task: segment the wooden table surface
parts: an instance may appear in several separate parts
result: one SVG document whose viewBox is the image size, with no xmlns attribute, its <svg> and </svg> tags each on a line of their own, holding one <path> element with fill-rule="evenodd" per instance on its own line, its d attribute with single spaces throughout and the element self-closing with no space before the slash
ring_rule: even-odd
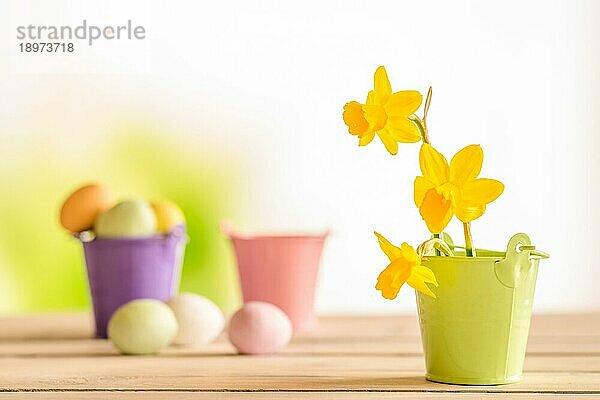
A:
<svg viewBox="0 0 600 400">
<path fill-rule="evenodd" d="M 318 331 L 309 335 L 298 335 L 281 354 L 269 356 L 238 356 L 224 337 L 203 348 L 170 348 L 157 356 L 119 356 L 107 340 L 91 339 L 92 325 L 89 315 L 65 315 L 0 318 L 0 396 L 10 398 L 39 398 L 62 399 L 94 398 L 111 399 L 131 398 L 262 399 L 278 398 L 323 399 L 388 399 L 401 397 L 412 399 L 479 399 L 489 397 L 514 399 L 527 398 L 585 398 L 600 395 L 600 314 L 556 315 L 536 315 L 533 319 L 523 382 L 505 386 L 463 386 L 432 383 L 424 379 L 424 363 L 416 317 L 322 317 Z"/>
</svg>

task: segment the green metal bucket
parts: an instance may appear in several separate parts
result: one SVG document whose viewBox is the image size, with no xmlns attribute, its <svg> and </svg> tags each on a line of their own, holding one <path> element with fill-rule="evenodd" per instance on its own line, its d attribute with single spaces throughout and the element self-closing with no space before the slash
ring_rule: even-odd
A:
<svg viewBox="0 0 600 400">
<path fill-rule="evenodd" d="M 513 383 L 521 380 L 528 337 L 533 299 L 538 269 L 539 259 L 549 257 L 545 253 L 535 250 L 526 234 L 520 233 L 510 239 L 506 252 L 476 250 L 476 257 L 467 257 L 455 252 L 453 257 L 427 256 L 423 264 L 433 270 L 440 286 L 433 289 L 437 296 L 436 300 L 417 291 L 417 302 L 428 380 L 444 383 L 472 385 L 492 385 Z"/>
</svg>

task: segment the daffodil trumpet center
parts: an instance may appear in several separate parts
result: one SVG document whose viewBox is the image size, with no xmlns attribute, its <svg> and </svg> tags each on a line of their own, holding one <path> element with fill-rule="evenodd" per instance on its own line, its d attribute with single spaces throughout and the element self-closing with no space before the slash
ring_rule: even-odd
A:
<svg viewBox="0 0 600 400">
<path fill-rule="evenodd" d="M 435 188 L 437 192 L 443 196 L 445 200 L 452 201 L 450 202 L 455 203 L 455 199 L 453 193 L 458 189 L 457 186 L 450 182 L 444 184 Z M 433 239 L 440 239 L 441 233 L 439 234 L 433 234 Z M 436 257 L 441 255 L 440 251 L 436 247 L 435 252 Z"/>
</svg>

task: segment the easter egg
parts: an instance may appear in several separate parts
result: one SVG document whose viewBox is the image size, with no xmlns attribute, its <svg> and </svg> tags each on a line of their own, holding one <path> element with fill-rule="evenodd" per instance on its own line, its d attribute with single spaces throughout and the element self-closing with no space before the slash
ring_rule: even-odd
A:
<svg viewBox="0 0 600 400">
<path fill-rule="evenodd" d="M 112 315 L 107 328 L 108 338 L 119 351 L 124 354 L 155 354 L 172 342 L 177 333 L 178 328 L 175 316 L 169 307 L 160 301 L 152 299 L 138 299 L 129 302 L 122 306 Z"/>
<path fill-rule="evenodd" d="M 152 208 L 147 202 L 136 200 L 122 201 L 108 210 L 100 214 L 96 220 L 94 227 L 95 232 L 98 237 L 142 237 L 152 235 L 156 233 L 156 217 Z"/>
<path fill-rule="evenodd" d="M 183 293 L 172 298 L 166 303 L 173 311 L 178 323 L 179 330 L 173 342 L 174 344 L 187 345 L 200 345 L 207 344 L 215 340 L 224 329 L 225 321 L 222 311 L 210 300 L 205 297 L 191 293 Z"/>
<path fill-rule="evenodd" d="M 157 230 L 160 232 L 166 233 L 176 226 L 185 224 L 185 218 L 180 208 L 171 201 L 160 201 L 152 202 L 151 205 L 155 213 L 157 222 Z"/>
<path fill-rule="evenodd" d="M 98 215 L 113 206 L 114 202 L 112 197 L 108 190 L 105 186 L 98 184 L 91 184 L 82 187 L 73 192 L 65 201 L 62 206 L 60 214 L 60 221 L 63 227 L 72 233 L 76 233 L 91 229 Z"/>
<path fill-rule="evenodd" d="M 290 319 L 281 309 L 270 303 L 255 301 L 248 302 L 232 316 L 228 328 L 228 334 L 230 341 L 241 354 L 265 354 L 276 353 L 288 344 L 292 335 L 292 325 Z"/>
</svg>

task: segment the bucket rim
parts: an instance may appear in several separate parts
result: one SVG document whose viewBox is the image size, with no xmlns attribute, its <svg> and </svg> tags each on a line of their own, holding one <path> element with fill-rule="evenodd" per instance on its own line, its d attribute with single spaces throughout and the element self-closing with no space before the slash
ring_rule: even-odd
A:
<svg viewBox="0 0 600 400">
<path fill-rule="evenodd" d="M 453 246 L 454 252 L 452 256 L 440 255 L 428 255 L 423 257 L 426 259 L 454 259 L 463 261 L 468 260 L 484 260 L 488 261 L 492 260 L 497 261 L 507 258 L 507 251 L 500 251 L 487 249 L 477 248 L 475 250 L 475 256 L 467 256 L 463 247 L 459 246 Z"/>
<path fill-rule="evenodd" d="M 253 241 L 258 241 L 263 240 L 267 241 L 274 240 L 303 240 L 308 241 L 312 240 L 317 241 L 324 241 L 330 234 L 330 230 L 326 229 L 310 231 L 305 231 L 261 232 L 249 233 L 251 232 L 243 232 L 233 229 L 231 225 L 228 221 L 223 221 L 220 225 L 221 232 L 230 240 Z"/>
<path fill-rule="evenodd" d="M 125 237 L 98 237 L 91 233 L 92 237 L 84 234 L 91 231 L 83 232 L 73 236 L 83 244 L 97 243 L 130 244 L 155 243 L 175 239 L 183 240 L 187 238 L 185 226 L 179 225 L 166 233 L 158 233 L 147 236 Z"/>
<path fill-rule="evenodd" d="M 169 239 L 169 235 L 151 235 L 153 236 L 135 237 L 95 237 L 90 240 L 82 240 L 82 243 L 133 243 L 154 242 L 163 241 Z"/>
<path fill-rule="evenodd" d="M 323 234 L 307 234 L 293 233 L 271 234 L 231 234 L 227 235 L 230 240 L 252 241 L 263 240 L 281 240 L 285 239 L 302 240 L 324 240 L 328 235 L 327 233 Z"/>
<path fill-rule="evenodd" d="M 439 256 L 431 255 L 423 256 L 424 261 L 435 260 L 446 260 L 469 261 L 474 261 L 472 262 L 481 261 L 499 261 L 505 259 L 505 252 L 497 252 L 500 253 L 496 256 L 473 256 L 475 257 L 458 255 L 452 256 Z"/>
</svg>

